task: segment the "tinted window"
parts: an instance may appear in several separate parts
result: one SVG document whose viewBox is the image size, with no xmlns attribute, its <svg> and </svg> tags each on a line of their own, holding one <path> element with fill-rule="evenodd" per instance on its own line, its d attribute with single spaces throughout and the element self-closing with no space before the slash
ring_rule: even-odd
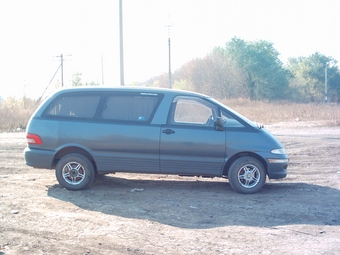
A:
<svg viewBox="0 0 340 255">
<path fill-rule="evenodd" d="M 45 116 L 54 117 L 61 117 L 84 118 L 93 118 L 96 112 L 100 99 L 100 95 L 86 95 L 72 94 L 74 95 L 69 95 L 56 98 L 49 106 L 44 113 Z"/>
<path fill-rule="evenodd" d="M 102 113 L 102 119 L 108 120 L 119 121 L 147 122 L 151 119 L 153 113 L 157 105 L 158 105 L 159 97 L 155 96 L 131 95 L 113 95 L 108 97 L 104 109 Z"/>
</svg>

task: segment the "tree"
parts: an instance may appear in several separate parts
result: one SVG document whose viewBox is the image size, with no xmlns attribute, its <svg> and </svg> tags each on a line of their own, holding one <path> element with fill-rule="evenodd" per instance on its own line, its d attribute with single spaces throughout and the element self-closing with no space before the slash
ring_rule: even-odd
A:
<svg viewBox="0 0 340 255">
<path fill-rule="evenodd" d="M 82 73 L 76 72 L 74 74 L 73 72 L 72 79 L 72 86 L 82 86 L 81 79 Z"/>
<path fill-rule="evenodd" d="M 180 69 L 175 72 L 174 77 L 175 79 L 174 86 L 179 82 L 181 87 L 187 89 L 196 91 L 200 93 L 206 94 L 216 98 L 227 98 L 244 96 L 244 90 L 242 85 L 245 81 L 241 73 L 239 68 L 232 65 L 230 59 L 227 57 L 223 48 L 217 47 L 203 58 L 198 58 L 191 61 L 182 66 Z"/>
<path fill-rule="evenodd" d="M 300 97 L 302 101 L 323 101 L 325 93 L 325 73 L 327 68 L 327 83 L 329 99 L 331 101 L 335 101 L 339 102 L 340 98 L 340 75 L 338 67 L 336 65 L 337 61 L 334 59 L 321 54 L 317 52 L 307 57 L 291 58 L 288 63 L 287 67 L 293 75 L 291 81 L 291 85 Z"/>
<path fill-rule="evenodd" d="M 279 54 L 277 50 L 275 50 L 272 43 L 263 40 L 252 42 L 247 42 L 241 39 L 234 38 L 226 44 L 226 50 L 227 54 L 238 67 L 242 69 L 246 79 L 245 87 L 251 100 L 258 99 L 278 99 L 286 97 L 288 86 L 288 72 L 284 69 L 283 64 L 278 58 Z"/>
<path fill-rule="evenodd" d="M 220 98 L 243 97 L 246 92 L 244 88 L 246 81 L 243 74 L 242 69 L 235 65 L 233 63 L 226 53 L 226 50 L 220 47 L 216 47 L 206 58 L 210 62 L 208 72 L 208 77 L 210 81 L 211 87 L 211 93 L 215 98 Z"/>
<path fill-rule="evenodd" d="M 81 81 L 81 79 L 82 73 L 76 72 L 72 75 L 72 86 L 97 86 L 100 84 L 97 82 L 92 81 L 90 82 L 86 82 L 84 85 Z"/>
</svg>

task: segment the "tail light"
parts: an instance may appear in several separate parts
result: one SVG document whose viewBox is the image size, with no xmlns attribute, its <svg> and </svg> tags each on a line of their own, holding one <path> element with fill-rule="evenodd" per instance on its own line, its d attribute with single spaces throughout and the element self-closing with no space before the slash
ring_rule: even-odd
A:
<svg viewBox="0 0 340 255">
<path fill-rule="evenodd" d="M 26 136 L 26 140 L 28 144 L 33 144 L 40 145 L 42 144 L 42 140 L 39 135 L 33 134 L 27 134 Z"/>
</svg>

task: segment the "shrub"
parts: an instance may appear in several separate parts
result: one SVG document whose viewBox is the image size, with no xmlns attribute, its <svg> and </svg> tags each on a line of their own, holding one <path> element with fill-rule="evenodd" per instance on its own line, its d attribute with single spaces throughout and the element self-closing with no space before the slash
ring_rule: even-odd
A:
<svg viewBox="0 0 340 255">
<path fill-rule="evenodd" d="M 11 97 L 6 100 L 0 101 L 0 132 L 9 132 L 14 131 L 25 130 L 30 117 L 38 106 L 38 101 L 27 98 L 17 99 Z"/>
</svg>

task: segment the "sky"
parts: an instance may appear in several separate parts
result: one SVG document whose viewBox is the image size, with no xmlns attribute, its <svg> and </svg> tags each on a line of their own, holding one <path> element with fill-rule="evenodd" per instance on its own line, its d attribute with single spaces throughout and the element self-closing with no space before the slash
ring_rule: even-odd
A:
<svg viewBox="0 0 340 255">
<path fill-rule="evenodd" d="M 175 71 L 190 60 L 203 57 L 210 53 L 214 47 L 223 46 L 234 37 L 249 41 L 265 40 L 273 43 L 283 63 L 287 63 L 287 58 L 294 57 L 308 56 L 316 52 L 332 57 L 340 62 L 340 0 L 122 0 L 123 16 L 124 66 L 124 78 L 126 87 L 135 82 L 143 82 L 152 77 L 168 72 L 169 54 L 168 38 L 170 33 L 171 47 L 171 70 Z M 97 82 L 106 86 L 120 86 L 119 5 L 119 0 L 0 0 L 0 59 L 1 63 L 0 76 L 0 96 L 20 98 L 24 96 L 35 98 L 41 96 L 46 88 L 54 90 L 61 78 L 61 71 L 57 71 L 60 64 L 60 54 L 64 55 L 63 78 L 65 87 L 70 87 L 73 73 L 82 73 L 82 82 Z"/>
</svg>

